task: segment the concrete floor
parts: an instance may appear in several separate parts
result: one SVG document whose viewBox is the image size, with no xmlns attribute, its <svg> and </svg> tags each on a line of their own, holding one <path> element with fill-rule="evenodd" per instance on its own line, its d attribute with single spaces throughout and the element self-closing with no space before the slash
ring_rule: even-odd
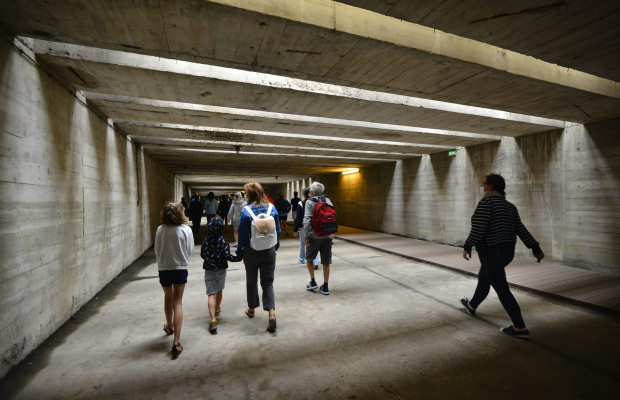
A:
<svg viewBox="0 0 620 400">
<path fill-rule="evenodd" d="M 497 329 L 510 324 L 493 291 L 475 317 L 468 316 L 459 305 L 459 297 L 473 294 L 475 279 L 458 273 L 415 262 L 342 241 L 335 241 L 330 296 L 306 292 L 307 269 L 297 262 L 298 240 L 286 239 L 278 252 L 275 287 L 278 329 L 275 335 L 266 332 L 267 314 L 259 310 L 252 321 L 245 316 L 245 275 L 242 263 L 230 263 L 218 335 L 210 335 L 207 330 L 209 320 L 198 246 L 193 256 L 184 301 L 183 353 L 175 361 L 170 357 L 171 338 L 163 335 L 163 293 L 157 281 L 157 269 L 153 252 L 147 252 L 0 382 L 3 399 L 147 398 L 280 399 L 323 399 L 492 398 L 603 399 L 620 398 L 620 319 L 518 290 L 514 291 L 533 336 L 527 340 L 507 337 Z"/>
</svg>

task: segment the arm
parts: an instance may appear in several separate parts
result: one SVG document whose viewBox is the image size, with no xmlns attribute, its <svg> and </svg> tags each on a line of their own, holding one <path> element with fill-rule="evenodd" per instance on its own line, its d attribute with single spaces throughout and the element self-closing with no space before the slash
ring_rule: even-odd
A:
<svg viewBox="0 0 620 400">
<path fill-rule="evenodd" d="M 242 260 L 242 258 L 236 255 L 231 254 L 230 251 L 230 246 L 228 242 L 225 243 L 225 248 L 226 260 L 232 262 L 238 262 Z"/>
<path fill-rule="evenodd" d="M 275 246 L 276 250 L 278 250 L 280 244 L 279 237 L 280 239 L 281 227 L 279 221 L 279 216 L 278 211 L 273 207 L 271 212 L 271 216 L 274 218 L 276 230 L 276 233 L 278 241 Z"/>
<path fill-rule="evenodd" d="M 227 219 L 231 221 L 232 221 L 233 216 L 234 212 L 234 202 L 230 207 L 227 215 Z"/>
<path fill-rule="evenodd" d="M 302 203 L 300 202 L 298 206 L 297 212 L 295 216 L 294 227 L 294 232 L 296 233 L 299 229 L 303 227 L 303 216 L 304 218 L 303 210 L 301 207 Z"/>
<path fill-rule="evenodd" d="M 515 222 L 517 234 L 526 247 L 532 249 L 534 255 L 537 259 L 537 262 L 539 262 L 544 258 L 544 254 L 540 248 L 539 244 L 526 228 L 523 224 L 521 220 L 517 209 L 514 207 L 515 218 Z"/>
<path fill-rule="evenodd" d="M 308 199 L 306 201 L 304 209 L 303 224 L 303 225 L 304 236 L 307 240 L 309 232 L 312 230 L 311 224 L 312 214 L 314 208 L 315 202 L 314 200 Z"/>
<path fill-rule="evenodd" d="M 161 226 L 157 229 L 156 233 L 154 246 L 154 250 L 156 255 L 156 259 L 160 258 L 159 257 L 160 248 L 161 244 Z"/>
<path fill-rule="evenodd" d="M 243 210 L 242 208 L 240 216 L 240 222 L 238 234 L 238 246 L 236 252 L 238 256 L 242 257 L 245 247 L 249 244 L 249 240 L 251 223 L 251 217 L 244 208 Z"/>
<path fill-rule="evenodd" d="M 201 248 L 201 252 L 200 254 L 202 259 L 206 260 L 208 255 L 207 252 L 208 247 L 207 240 L 205 239 L 202 244 Z"/>
<path fill-rule="evenodd" d="M 194 242 L 193 233 L 189 227 L 185 226 L 185 230 L 187 239 L 186 240 L 188 255 L 192 256 L 191 255 L 193 251 L 195 243 Z"/>
<path fill-rule="evenodd" d="M 480 201 L 472 217 L 472 227 L 469 235 L 465 243 L 464 248 L 463 257 L 468 260 L 467 255 L 471 256 L 472 247 L 481 243 L 486 233 L 491 214 L 490 205 L 483 201 Z"/>
</svg>

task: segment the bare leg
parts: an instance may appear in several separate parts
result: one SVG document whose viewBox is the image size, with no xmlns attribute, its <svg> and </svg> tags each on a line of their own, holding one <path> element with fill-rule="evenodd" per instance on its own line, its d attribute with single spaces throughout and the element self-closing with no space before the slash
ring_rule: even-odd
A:
<svg viewBox="0 0 620 400">
<path fill-rule="evenodd" d="M 281 220 L 280 222 L 281 226 L 281 231 L 285 233 L 287 235 L 285 236 L 290 236 L 287 230 L 287 225 L 285 220 Z"/>
<path fill-rule="evenodd" d="M 212 295 L 208 295 L 208 307 L 211 320 L 211 321 L 215 320 L 216 299 L 217 295 L 215 294 L 210 294 Z"/>
<path fill-rule="evenodd" d="M 324 283 L 328 283 L 330 271 L 330 266 L 325 264 L 323 264 L 323 271 L 324 279 Z"/>
<path fill-rule="evenodd" d="M 312 260 L 306 260 L 306 264 L 312 281 L 316 280 L 315 279 L 314 272 L 314 268 Z"/>
<path fill-rule="evenodd" d="M 184 292 L 185 284 L 177 284 L 172 286 L 173 294 L 174 325 L 174 339 L 173 344 L 179 344 L 183 318 L 182 301 L 183 294 Z"/>
<path fill-rule="evenodd" d="M 223 296 L 223 292 L 221 289 L 216 295 L 216 301 L 215 308 L 219 310 L 220 309 Z"/>
<path fill-rule="evenodd" d="M 238 228 L 234 228 L 234 235 L 235 241 L 237 244 L 238 240 L 238 230 L 239 230 Z"/>
<path fill-rule="evenodd" d="M 166 322 L 166 327 L 172 329 L 173 327 L 173 319 L 172 321 L 173 314 L 173 290 L 171 285 L 167 287 L 162 287 L 165 295 L 164 300 L 164 307 Z"/>
</svg>

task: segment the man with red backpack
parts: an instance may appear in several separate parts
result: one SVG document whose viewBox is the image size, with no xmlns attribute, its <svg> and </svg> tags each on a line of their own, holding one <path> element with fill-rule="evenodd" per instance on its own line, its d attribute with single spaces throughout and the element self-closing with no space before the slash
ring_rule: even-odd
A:
<svg viewBox="0 0 620 400">
<path fill-rule="evenodd" d="M 332 236 L 337 230 L 337 222 L 336 213 L 331 200 L 323 195 L 324 189 L 324 185 L 315 181 L 310 186 L 310 197 L 306 202 L 304 210 L 303 227 L 304 235 L 306 243 L 306 262 L 308 270 L 310 274 L 311 280 L 307 286 L 307 290 L 312 291 L 319 289 L 323 295 L 330 295 L 328 284 L 332 254 Z M 313 261 L 319 252 L 323 268 L 324 284 L 319 287 L 315 281 Z"/>
</svg>

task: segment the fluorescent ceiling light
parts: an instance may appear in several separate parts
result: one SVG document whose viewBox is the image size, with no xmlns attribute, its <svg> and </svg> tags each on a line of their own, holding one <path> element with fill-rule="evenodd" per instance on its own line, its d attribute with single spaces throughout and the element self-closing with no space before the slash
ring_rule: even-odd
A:
<svg viewBox="0 0 620 400">
<path fill-rule="evenodd" d="M 342 175 L 345 175 L 359 172 L 359 169 L 357 168 L 353 168 L 349 169 L 342 171 Z"/>
</svg>

